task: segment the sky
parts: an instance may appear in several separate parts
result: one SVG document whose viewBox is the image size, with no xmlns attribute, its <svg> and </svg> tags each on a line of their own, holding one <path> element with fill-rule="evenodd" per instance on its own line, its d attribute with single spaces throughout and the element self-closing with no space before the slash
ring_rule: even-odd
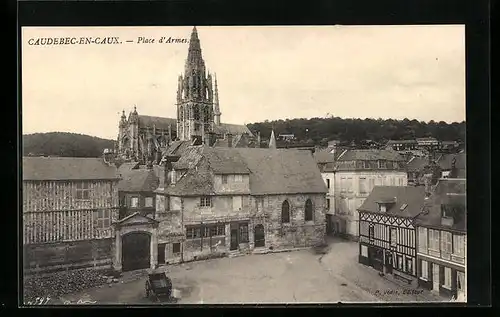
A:
<svg viewBox="0 0 500 317">
<path fill-rule="evenodd" d="M 465 27 L 461 25 L 421 26 L 321 26 L 223 27 L 213 26 L 197 27 L 206 68 L 217 76 L 222 123 L 245 124 L 269 120 L 334 116 L 345 118 L 415 119 L 425 121 L 459 122 L 465 120 Z M 175 118 L 177 78 L 183 72 L 188 48 L 188 43 L 157 43 L 161 37 L 190 39 L 192 27 L 110 27 L 22 28 L 22 134 L 56 131 L 78 133 L 116 140 L 121 111 L 125 109 L 127 116 L 136 104 L 138 114 Z M 119 37 L 120 44 L 31 45 L 41 38 L 57 38 L 74 37 L 77 42 L 82 37 Z M 139 37 L 155 39 L 155 43 L 136 43 Z"/>
</svg>

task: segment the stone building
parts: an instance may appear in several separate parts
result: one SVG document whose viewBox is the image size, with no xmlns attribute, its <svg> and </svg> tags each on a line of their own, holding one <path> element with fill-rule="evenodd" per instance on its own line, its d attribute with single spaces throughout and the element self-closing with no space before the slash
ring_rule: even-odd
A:
<svg viewBox="0 0 500 317">
<path fill-rule="evenodd" d="M 424 212 L 414 219 L 417 233 L 417 269 L 419 286 L 426 288 L 449 298 L 455 297 L 459 301 L 467 301 L 467 284 L 466 265 L 467 261 L 466 190 L 466 178 L 448 178 L 439 180 L 437 185 L 429 199 L 429 204 Z"/>
<path fill-rule="evenodd" d="M 146 217 L 136 213 L 117 224 L 116 249 L 114 267 L 118 270 L 126 270 L 121 261 L 126 257 L 123 253 L 131 252 L 131 248 L 125 245 L 122 231 L 126 229 L 126 235 L 138 235 L 136 241 L 143 241 L 143 249 L 151 250 L 143 258 L 150 261 L 144 267 L 201 259 L 208 256 L 222 256 L 226 254 L 241 254 L 263 250 L 312 246 L 323 242 L 325 230 L 325 197 L 326 189 L 312 155 L 307 151 L 247 148 L 226 148 L 201 145 L 186 147 L 179 151 L 173 151 L 163 158 L 163 176 L 156 191 L 156 209 L 154 217 Z"/>
<path fill-rule="evenodd" d="M 216 75 L 207 72 L 196 27 L 192 31 L 183 75 L 178 76 L 176 108 L 177 118 L 152 117 L 138 114 L 136 106 L 127 118 L 124 110 L 119 123 L 119 131 L 117 141 L 117 152 L 119 157 L 143 162 L 156 161 L 161 157 L 162 153 L 173 140 L 187 141 L 196 144 L 206 144 L 211 146 L 252 147 L 257 147 L 260 142 L 245 125 L 230 124 L 222 123 L 221 118 L 222 113 L 219 102 L 219 94 Z"/>
<path fill-rule="evenodd" d="M 118 216 L 118 184 L 119 178 L 116 167 L 106 159 L 97 158 L 23 157 L 23 176 L 23 245 L 24 253 L 23 258 L 25 273 L 58 270 L 72 268 L 110 266 L 114 234 L 112 223 Z"/>
<path fill-rule="evenodd" d="M 345 150 L 336 160 L 334 166 L 335 182 L 334 186 L 335 206 L 335 215 L 331 218 L 334 222 L 333 226 L 338 228 L 337 232 L 347 237 L 357 240 L 358 236 L 359 220 L 359 216 L 357 210 L 363 203 L 375 186 L 407 186 L 407 176 L 404 159 L 396 152 L 388 150 Z"/>
</svg>

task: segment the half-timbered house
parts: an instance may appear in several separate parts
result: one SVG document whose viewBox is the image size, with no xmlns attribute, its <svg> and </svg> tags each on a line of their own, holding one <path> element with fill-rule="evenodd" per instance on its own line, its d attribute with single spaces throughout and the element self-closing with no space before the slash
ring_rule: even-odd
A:
<svg viewBox="0 0 500 317">
<path fill-rule="evenodd" d="M 24 157 L 22 162 L 23 178 L 23 211 L 23 230 L 24 264 L 26 271 L 42 271 L 91 266 L 111 266 L 112 242 L 113 232 L 111 224 L 118 217 L 118 191 L 117 186 L 119 179 L 115 165 L 101 158 L 39 157 Z"/>
<path fill-rule="evenodd" d="M 449 298 L 455 297 L 460 301 L 466 301 L 467 297 L 466 254 L 467 235 L 466 222 L 466 179 L 440 179 L 429 201 L 426 211 L 415 219 L 415 225 L 417 229 L 417 256 L 418 282 L 421 287 L 429 289 Z"/>
<path fill-rule="evenodd" d="M 360 219 L 359 226 L 360 237 L 359 242 L 359 262 L 372 267 L 386 274 L 390 274 L 396 278 L 413 284 L 416 279 L 416 235 L 413 220 L 423 209 L 425 198 L 425 191 L 423 187 L 376 186 L 362 205 L 358 210 Z"/>
</svg>

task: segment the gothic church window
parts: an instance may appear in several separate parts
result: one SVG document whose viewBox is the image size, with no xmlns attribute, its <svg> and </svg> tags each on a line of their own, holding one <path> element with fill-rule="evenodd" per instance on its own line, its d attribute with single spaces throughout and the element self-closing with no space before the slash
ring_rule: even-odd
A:
<svg viewBox="0 0 500 317">
<path fill-rule="evenodd" d="M 313 207 L 312 203 L 310 199 L 307 199 L 306 203 L 305 204 L 305 221 L 312 221 L 313 219 Z"/>
<path fill-rule="evenodd" d="M 200 109 L 198 107 L 194 107 L 194 120 L 200 120 Z"/>
<path fill-rule="evenodd" d="M 290 221 L 290 207 L 288 201 L 285 200 L 282 205 L 281 219 L 282 223 L 289 223 Z"/>
</svg>

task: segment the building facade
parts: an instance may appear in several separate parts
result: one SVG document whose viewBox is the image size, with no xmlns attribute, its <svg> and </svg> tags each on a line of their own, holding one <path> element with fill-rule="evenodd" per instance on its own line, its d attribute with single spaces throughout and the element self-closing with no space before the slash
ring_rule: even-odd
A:
<svg viewBox="0 0 500 317">
<path fill-rule="evenodd" d="M 420 286 L 431 290 L 441 295 L 463 301 L 467 300 L 466 258 L 467 242 L 466 217 L 466 179 L 449 179 L 439 180 L 425 214 L 419 215 L 415 220 L 417 231 L 417 254 L 418 282 Z"/>
<path fill-rule="evenodd" d="M 112 223 L 118 216 L 118 184 L 119 178 L 116 167 L 100 158 L 23 157 L 23 243 L 25 272 L 42 272 L 67 268 L 110 266 L 111 262 L 113 230 Z"/>
<path fill-rule="evenodd" d="M 176 108 L 177 108 L 177 118 L 152 117 L 138 114 L 136 106 L 127 119 L 123 110 L 119 125 L 119 132 L 117 140 L 117 155 L 123 159 L 147 162 L 158 160 L 167 146 L 175 140 L 194 142 L 194 144 L 207 144 L 211 146 L 253 147 L 257 147 L 259 143 L 257 139 L 245 125 L 229 124 L 221 123 L 221 111 L 219 103 L 219 95 L 216 76 L 209 73 L 206 68 L 196 27 L 194 27 L 190 39 L 187 57 L 183 74 L 178 77 Z"/>
<path fill-rule="evenodd" d="M 411 284 L 417 284 L 416 279 L 417 272 L 416 265 L 416 234 L 413 222 L 414 218 L 421 212 L 424 205 L 425 192 L 423 187 L 398 187 L 376 186 L 359 209 L 359 249 L 359 262 L 372 267 L 384 273 Z"/>
<path fill-rule="evenodd" d="M 334 166 L 335 180 L 334 188 L 335 204 L 335 219 L 336 225 L 340 234 L 352 239 L 357 240 L 358 236 L 359 222 L 359 217 L 357 209 L 361 206 L 372 190 L 376 186 L 407 186 L 407 176 L 404 159 L 397 153 L 393 151 L 381 150 L 346 150 L 337 158 Z"/>
<path fill-rule="evenodd" d="M 312 155 L 305 151 L 247 148 L 225 148 L 202 145 L 188 147 L 180 151 L 173 151 L 172 155 L 164 157 L 163 176 L 156 191 L 156 209 L 154 218 L 135 213 L 117 224 L 115 270 L 128 270 L 131 266 L 124 266 L 123 259 L 128 258 L 131 248 L 126 247 L 125 235 L 136 235 L 135 241 L 143 245 L 142 249 L 149 251 L 141 255 L 144 268 L 212 257 L 263 251 L 271 249 L 307 247 L 323 242 L 325 231 L 325 199 L 326 189 Z"/>
</svg>

